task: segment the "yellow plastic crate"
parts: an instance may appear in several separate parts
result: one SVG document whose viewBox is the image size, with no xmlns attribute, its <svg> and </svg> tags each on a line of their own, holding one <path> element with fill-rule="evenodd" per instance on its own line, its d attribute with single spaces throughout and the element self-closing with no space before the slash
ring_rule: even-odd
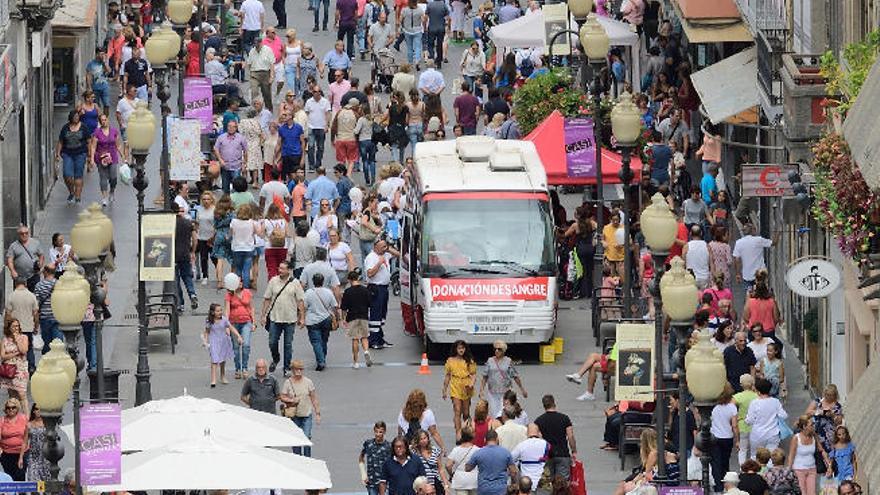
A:
<svg viewBox="0 0 880 495">
<path fill-rule="evenodd" d="M 560 337 L 555 337 L 552 342 L 552 344 L 554 348 L 554 352 L 558 355 L 563 353 L 564 349 L 564 338 Z"/>
<path fill-rule="evenodd" d="M 540 361 L 543 363 L 555 363 L 555 345 L 540 345 Z"/>
</svg>

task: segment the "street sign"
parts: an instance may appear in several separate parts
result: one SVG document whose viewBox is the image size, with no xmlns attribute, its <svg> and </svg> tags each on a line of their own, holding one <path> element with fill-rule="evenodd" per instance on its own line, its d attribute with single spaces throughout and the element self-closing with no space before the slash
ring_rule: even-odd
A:
<svg viewBox="0 0 880 495">
<path fill-rule="evenodd" d="M 801 296 L 812 298 L 822 298 L 828 296 L 840 286 L 841 280 L 840 270 L 832 263 L 822 258 L 808 257 L 797 261 L 790 265 L 786 274 L 786 284 L 792 291 Z"/>
<path fill-rule="evenodd" d="M 791 171 L 798 171 L 800 167 L 796 164 L 750 164 L 742 166 L 742 196 L 747 197 L 794 197 L 793 185 L 788 181 L 788 176 Z"/>
<path fill-rule="evenodd" d="M 45 481 L 39 481 L 27 482 L 29 481 L 17 482 L 13 481 L 11 482 L 0 482 L 0 493 L 27 492 L 39 492 L 41 493 L 45 491 Z"/>
</svg>

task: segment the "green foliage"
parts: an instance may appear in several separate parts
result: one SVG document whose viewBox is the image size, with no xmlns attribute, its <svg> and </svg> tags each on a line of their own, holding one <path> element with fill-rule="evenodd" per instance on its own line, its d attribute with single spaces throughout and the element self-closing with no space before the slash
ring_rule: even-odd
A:
<svg viewBox="0 0 880 495">
<path fill-rule="evenodd" d="M 880 47 L 880 28 L 868 34 L 863 42 L 846 44 L 843 51 L 844 68 L 831 51 L 827 51 L 820 59 L 820 73 L 826 80 L 826 93 L 833 98 L 841 97 L 836 110 L 845 115 L 856 99 L 860 90 L 877 58 Z"/>
<path fill-rule="evenodd" d="M 581 115 L 590 115 L 590 103 L 586 94 L 581 90 L 573 86 L 570 74 L 564 70 L 554 70 L 546 74 L 539 75 L 529 80 L 521 87 L 514 92 L 514 103 L 517 114 L 517 119 L 524 135 L 528 134 L 555 110 L 559 110 L 565 117 L 575 117 Z"/>
</svg>

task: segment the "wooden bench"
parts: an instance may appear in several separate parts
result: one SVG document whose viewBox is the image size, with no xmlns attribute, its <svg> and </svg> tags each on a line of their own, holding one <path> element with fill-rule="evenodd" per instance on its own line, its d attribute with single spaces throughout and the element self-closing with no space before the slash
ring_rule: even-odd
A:
<svg viewBox="0 0 880 495">
<path fill-rule="evenodd" d="M 620 469 L 624 471 L 626 462 L 627 448 L 634 445 L 636 454 L 638 455 L 642 431 L 654 428 L 653 421 L 653 414 L 644 412 L 632 412 L 628 411 L 623 413 L 620 427 L 618 445 L 618 453 L 620 461 Z"/>
</svg>

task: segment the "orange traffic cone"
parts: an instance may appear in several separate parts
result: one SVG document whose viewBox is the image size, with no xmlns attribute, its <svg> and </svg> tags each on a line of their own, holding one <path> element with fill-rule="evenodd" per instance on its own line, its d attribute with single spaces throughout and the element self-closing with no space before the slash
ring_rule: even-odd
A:
<svg viewBox="0 0 880 495">
<path fill-rule="evenodd" d="M 430 375 L 431 373 L 428 362 L 427 354 L 423 352 L 420 365 L 418 372 L 419 375 Z"/>
</svg>

